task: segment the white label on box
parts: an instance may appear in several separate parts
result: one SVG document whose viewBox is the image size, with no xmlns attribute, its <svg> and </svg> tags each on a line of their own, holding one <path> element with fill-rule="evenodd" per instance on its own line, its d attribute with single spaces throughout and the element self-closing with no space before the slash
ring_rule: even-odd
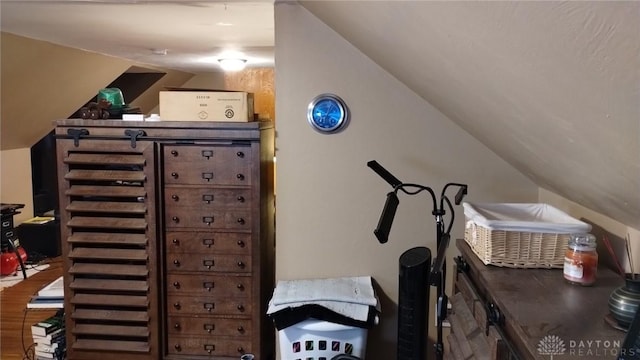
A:
<svg viewBox="0 0 640 360">
<path fill-rule="evenodd" d="M 168 121 L 235 121 L 242 122 L 253 121 L 253 94 L 245 92 L 225 92 L 203 91 L 160 91 L 160 115 L 163 120 Z"/>
<path fill-rule="evenodd" d="M 122 120 L 125 121 L 143 121 L 144 119 L 144 114 L 123 114 L 122 116 Z"/>
</svg>

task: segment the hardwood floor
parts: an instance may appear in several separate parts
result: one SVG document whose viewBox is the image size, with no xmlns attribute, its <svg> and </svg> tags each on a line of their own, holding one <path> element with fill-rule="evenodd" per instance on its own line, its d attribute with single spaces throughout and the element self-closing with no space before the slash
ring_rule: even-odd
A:
<svg viewBox="0 0 640 360">
<path fill-rule="evenodd" d="M 62 275 L 62 261 L 59 257 L 49 261 L 50 267 L 39 272 L 15 285 L 0 292 L 0 319 L 1 323 L 0 332 L 0 360 L 12 360 L 33 359 L 33 351 L 25 353 L 33 343 L 30 326 L 56 313 L 56 309 L 27 309 L 26 304 L 33 295 L 44 286 Z M 22 276 L 19 271 L 18 276 Z"/>
</svg>

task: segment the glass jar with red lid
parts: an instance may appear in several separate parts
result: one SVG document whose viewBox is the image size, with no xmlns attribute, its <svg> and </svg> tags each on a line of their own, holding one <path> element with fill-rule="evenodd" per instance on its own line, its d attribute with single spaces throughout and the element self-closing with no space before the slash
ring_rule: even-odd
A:
<svg viewBox="0 0 640 360">
<path fill-rule="evenodd" d="M 586 233 L 584 234 L 571 234 L 567 249 L 565 254 L 564 267 L 564 278 L 571 283 L 585 286 L 589 286 L 595 283 L 598 263 L 598 256 L 596 248 L 596 239 L 594 235 Z"/>
</svg>

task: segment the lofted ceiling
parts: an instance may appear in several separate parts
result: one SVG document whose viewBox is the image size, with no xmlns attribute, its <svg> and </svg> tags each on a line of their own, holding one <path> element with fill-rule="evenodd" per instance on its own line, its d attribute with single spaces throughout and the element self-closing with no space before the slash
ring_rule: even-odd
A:
<svg viewBox="0 0 640 360">
<path fill-rule="evenodd" d="M 0 0 L 1 18 L 0 27 L 3 31 L 30 38 L 127 59 L 144 64 L 196 73 L 221 71 L 216 59 L 232 56 L 238 56 L 246 60 L 247 67 L 274 67 L 274 35 L 273 0 L 234 1 L 148 0 Z"/>
<path fill-rule="evenodd" d="M 626 1 L 563 2 L 547 1 L 389 1 L 302 1 L 298 2 L 374 61 L 540 186 L 636 229 L 640 229 L 640 2 Z M 247 57 L 249 66 L 274 66 L 274 1 L 110 1 L 106 0 L 48 1 L 1 1 L 2 31 L 160 66 L 192 72 L 219 71 L 214 59 L 227 49 L 242 51 Z M 154 55 L 152 49 L 167 49 L 167 55 Z"/>
<path fill-rule="evenodd" d="M 640 2 L 622 1 L 564 2 L 546 1 L 449 1 L 302 1 L 306 8 L 378 64 L 540 186 L 636 229 L 640 229 Z"/>
</svg>

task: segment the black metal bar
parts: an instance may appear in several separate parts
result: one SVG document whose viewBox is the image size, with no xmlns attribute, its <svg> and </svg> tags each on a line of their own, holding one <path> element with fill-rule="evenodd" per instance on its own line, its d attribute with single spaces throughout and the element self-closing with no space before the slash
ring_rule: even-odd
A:
<svg viewBox="0 0 640 360">
<path fill-rule="evenodd" d="M 394 188 L 402 184 L 402 182 L 383 167 L 377 162 L 377 161 L 373 160 L 367 163 L 368 168 L 369 167 L 385 180 L 388 183 Z"/>
<path fill-rule="evenodd" d="M 377 228 L 374 231 L 375 236 L 376 236 L 380 243 L 385 243 L 388 241 L 388 237 L 399 202 L 398 198 L 395 192 L 388 192 L 387 197 L 383 210 L 381 214 Z"/>
</svg>

